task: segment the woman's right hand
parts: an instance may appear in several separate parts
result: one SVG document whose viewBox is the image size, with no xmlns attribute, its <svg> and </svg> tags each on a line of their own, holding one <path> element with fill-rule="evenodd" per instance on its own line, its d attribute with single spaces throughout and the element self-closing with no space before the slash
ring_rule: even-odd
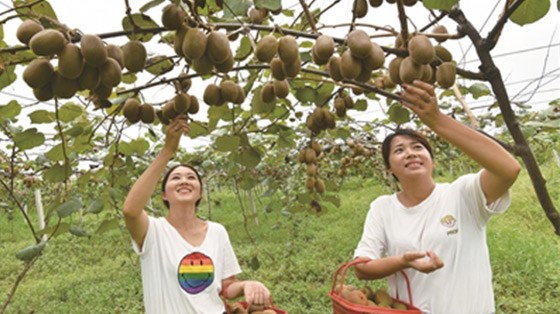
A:
<svg viewBox="0 0 560 314">
<path fill-rule="evenodd" d="M 167 127 L 164 148 L 168 149 L 171 153 L 175 153 L 177 151 L 180 141 L 181 137 L 184 133 L 188 133 L 190 130 L 190 126 L 187 119 L 187 115 L 180 115 L 175 118 L 171 121 Z"/>
<path fill-rule="evenodd" d="M 439 269 L 443 267 L 444 265 L 443 261 L 439 257 L 439 256 L 432 251 L 427 251 L 426 253 L 420 252 L 408 252 L 404 253 L 402 257 L 404 260 L 407 266 L 424 273 L 430 273 Z"/>
</svg>

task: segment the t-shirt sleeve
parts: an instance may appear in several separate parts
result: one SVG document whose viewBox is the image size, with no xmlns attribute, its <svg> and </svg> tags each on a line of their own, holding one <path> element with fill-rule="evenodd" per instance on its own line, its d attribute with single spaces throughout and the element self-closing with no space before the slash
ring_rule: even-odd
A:
<svg viewBox="0 0 560 314">
<path fill-rule="evenodd" d="M 354 253 L 354 258 L 359 257 L 366 257 L 374 259 L 383 257 L 386 251 L 386 244 L 382 219 L 381 214 L 380 202 L 377 200 L 371 203 L 364 225 L 362 236 Z"/>
<path fill-rule="evenodd" d="M 223 267 L 222 280 L 241 273 L 241 269 L 235 254 L 232 246 L 230 242 L 229 236 L 225 227 L 221 226 L 220 230 L 222 234 L 221 239 L 223 240 L 221 241 L 223 253 Z"/>
<path fill-rule="evenodd" d="M 482 171 L 481 172 L 466 175 L 459 178 L 456 182 L 460 185 L 460 189 L 465 192 L 462 193 L 466 203 L 473 205 L 467 207 L 473 209 L 472 214 L 476 216 L 479 222 L 486 223 L 492 215 L 502 213 L 507 210 L 511 202 L 509 190 L 508 190 L 500 197 L 492 203 L 487 205 L 487 200 L 482 189 L 480 180 Z"/>
<path fill-rule="evenodd" d="M 152 244 L 155 240 L 155 227 L 156 221 L 154 217 L 150 216 L 148 216 L 148 226 L 145 238 L 142 247 L 139 247 L 137 243 L 131 237 L 132 246 L 134 251 L 137 255 L 141 256 L 145 255 L 147 250 L 152 246 Z"/>
</svg>

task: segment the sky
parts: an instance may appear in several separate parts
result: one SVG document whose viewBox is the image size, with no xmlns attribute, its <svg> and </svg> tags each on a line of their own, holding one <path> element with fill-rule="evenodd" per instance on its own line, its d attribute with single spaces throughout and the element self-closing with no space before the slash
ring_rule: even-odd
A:
<svg viewBox="0 0 560 314">
<path fill-rule="evenodd" d="M 496 64 L 500 70 L 510 97 L 520 101 L 528 100 L 537 108 L 542 108 L 551 100 L 560 98 L 560 44 L 559 13 L 554 0 L 547 15 L 535 23 L 521 27 L 511 22 L 507 23 L 498 44 L 492 52 Z M 103 0 L 83 0 L 79 1 L 49 0 L 59 20 L 71 28 L 78 28 L 84 33 L 102 34 L 122 30 L 121 21 L 125 14 L 125 1 Z M 460 5 L 466 16 L 484 37 L 498 19 L 505 1 L 462 0 Z M 478 67 L 476 52 L 466 37 L 458 41 L 448 41 L 443 44 L 452 52 L 455 60 L 459 61 L 461 67 L 473 71 L 478 71 Z M 399 29 L 395 5 L 385 3 L 379 8 L 374 9 L 370 7 L 367 16 L 356 22 L 382 26 L 391 25 Z M 325 24 L 337 24 L 351 20 L 352 1 L 342 0 L 335 9 L 327 12 L 320 20 Z M 0 91 L 0 104 L 4 104 L 13 98 L 32 96 L 30 89 L 23 84 L 15 84 Z M 414 24 L 421 28 L 428 20 L 427 11 L 423 9 L 420 3 L 406 11 Z M 20 20 L 14 19 L 4 25 L 5 41 L 9 44 L 17 44 L 14 33 Z M 371 116 L 380 115 L 385 108 L 370 106 L 367 112 L 354 117 L 358 120 L 371 120 Z M 484 111 L 490 99 L 467 99 L 472 108 Z M 340 27 L 333 31 L 333 28 L 324 28 L 323 32 L 342 38 L 349 27 Z M 151 97 L 169 97 L 169 90 L 157 88 L 151 90 Z M 159 23 L 162 5 L 147 12 Z M 132 6 L 132 12 L 136 12 L 148 0 L 140 1 L 128 1 Z M 441 22 L 451 32 L 456 28 L 456 24 L 448 18 Z M 299 6 L 299 0 L 282 1 L 284 8 Z M 313 9 L 319 6 L 324 8 L 333 1 L 319 0 L 314 2 Z M 161 45 L 148 46 L 148 53 L 160 53 Z M 375 39 L 380 45 L 392 45 L 393 39 Z M 110 43 L 121 44 L 126 41 L 125 36 L 106 41 Z M 8 0 L 0 0 L 0 12 L 11 4 Z M 536 90 L 538 79 L 542 75 L 546 75 L 540 82 L 540 86 Z M 195 145 L 204 145 L 204 141 Z M 164 51 L 169 54 L 173 51 Z"/>
</svg>

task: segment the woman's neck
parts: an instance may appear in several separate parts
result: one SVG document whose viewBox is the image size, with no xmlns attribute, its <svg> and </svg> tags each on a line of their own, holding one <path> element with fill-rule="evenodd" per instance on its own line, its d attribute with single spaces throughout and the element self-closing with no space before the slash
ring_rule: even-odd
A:
<svg viewBox="0 0 560 314">
<path fill-rule="evenodd" d="M 197 217 L 196 213 L 196 209 L 195 205 L 189 206 L 176 205 L 178 206 L 171 206 L 168 214 L 166 218 L 175 228 L 191 228 L 197 226 L 201 220 Z"/>
<path fill-rule="evenodd" d="M 402 191 L 397 194 L 399 200 L 404 206 L 409 207 L 415 206 L 419 204 L 430 196 L 434 189 L 436 184 L 432 177 L 427 178 L 429 179 L 415 180 L 410 180 L 405 182 L 401 182 Z"/>
</svg>

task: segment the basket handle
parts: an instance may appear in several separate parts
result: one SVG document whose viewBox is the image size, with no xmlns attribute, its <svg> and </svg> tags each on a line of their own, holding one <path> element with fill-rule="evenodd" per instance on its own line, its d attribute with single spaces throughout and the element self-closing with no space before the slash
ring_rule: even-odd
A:
<svg viewBox="0 0 560 314">
<path fill-rule="evenodd" d="M 342 289 L 346 272 L 350 267 L 360 264 L 366 263 L 372 260 L 368 258 L 358 258 L 351 261 L 344 263 L 339 266 L 335 272 L 334 277 L 333 283 L 331 289 L 331 293 L 334 293 L 338 281 L 338 277 L 340 274 L 340 283 L 338 293 L 340 297 L 342 293 Z M 408 297 L 410 305 L 413 305 L 413 300 L 411 291 L 409 278 L 405 272 L 401 270 L 400 272 L 403 276 L 406 282 L 407 287 Z"/>
</svg>

